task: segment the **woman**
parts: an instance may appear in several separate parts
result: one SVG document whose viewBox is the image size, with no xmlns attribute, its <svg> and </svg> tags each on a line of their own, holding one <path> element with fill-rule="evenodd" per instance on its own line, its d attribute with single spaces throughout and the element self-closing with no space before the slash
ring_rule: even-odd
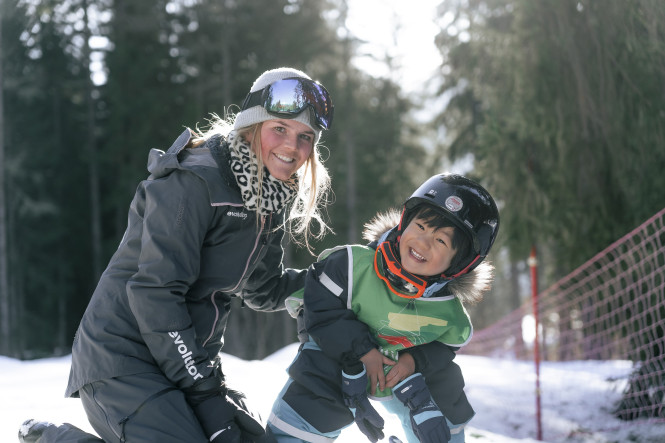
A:
<svg viewBox="0 0 665 443">
<path fill-rule="evenodd" d="M 304 271 L 283 268 L 281 242 L 286 228 L 308 246 L 308 238 L 323 236 L 327 227 L 320 217 L 319 207 L 329 187 L 328 173 L 319 160 L 317 145 L 322 130 L 331 128 L 333 106 L 327 90 L 302 72 L 288 67 L 266 71 L 255 81 L 232 126 L 217 118 L 204 134 L 186 128 L 167 152 L 152 149 L 148 161 L 149 178 L 140 184 L 130 207 L 128 226 L 119 247 L 102 276 L 83 317 L 73 343 L 72 364 L 66 397 L 80 397 L 91 425 L 104 441 L 231 442 L 259 436 L 264 429 L 238 406 L 238 398 L 226 389 L 218 357 L 223 344 L 223 335 L 233 297 L 241 297 L 251 308 L 268 311 L 283 309 L 285 298 L 304 286 Z M 63 428 L 32 421 L 23 425 L 22 434 L 41 434 L 42 441 L 62 439 Z M 319 230 L 312 230 L 313 221 L 319 222 Z"/>
</svg>

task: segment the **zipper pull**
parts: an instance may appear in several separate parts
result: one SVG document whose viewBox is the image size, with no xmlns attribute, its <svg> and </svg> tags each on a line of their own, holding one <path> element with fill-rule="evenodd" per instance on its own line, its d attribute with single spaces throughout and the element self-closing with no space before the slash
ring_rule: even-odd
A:
<svg viewBox="0 0 665 443">
<path fill-rule="evenodd" d="M 261 229 L 259 233 L 259 234 L 261 237 L 261 242 L 264 247 L 267 243 L 267 234 L 264 234 L 263 229 L 264 231 L 265 225 L 266 217 L 267 216 L 263 215 L 261 217 Z"/>
</svg>

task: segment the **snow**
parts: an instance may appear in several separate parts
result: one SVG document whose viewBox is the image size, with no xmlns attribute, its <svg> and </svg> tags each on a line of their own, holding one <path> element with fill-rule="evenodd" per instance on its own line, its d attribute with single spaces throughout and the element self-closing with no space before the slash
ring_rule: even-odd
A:
<svg viewBox="0 0 665 443">
<path fill-rule="evenodd" d="M 579 361 L 558 363 L 544 362 L 540 370 L 543 440 L 549 442 L 665 442 L 665 423 L 652 421 L 624 422 L 613 417 L 611 411 L 619 399 L 631 370 L 630 361 Z M 477 414 L 466 429 L 467 442 L 492 443 L 535 442 L 537 434 L 535 374 L 534 365 L 529 362 L 496 359 L 476 356 L 458 355 L 456 361 L 461 367 L 465 377 L 467 395 Z M 63 399 L 71 356 L 65 357 L 26 361 L 0 357 L 0 442 L 17 441 L 17 432 L 22 422 L 29 418 L 59 423 L 68 422 L 92 433 L 79 399 Z M 297 344 L 292 344 L 260 361 L 246 361 L 224 354 L 223 363 L 230 386 L 245 392 L 251 405 L 264 418 L 268 416 L 273 401 L 287 379 L 285 370 L 297 352 Z M 338 442 L 359 442 L 368 441 L 354 425 L 344 430 Z M 399 424 L 384 413 L 386 420 L 385 436 L 394 435 L 403 439 L 403 433 Z"/>
</svg>

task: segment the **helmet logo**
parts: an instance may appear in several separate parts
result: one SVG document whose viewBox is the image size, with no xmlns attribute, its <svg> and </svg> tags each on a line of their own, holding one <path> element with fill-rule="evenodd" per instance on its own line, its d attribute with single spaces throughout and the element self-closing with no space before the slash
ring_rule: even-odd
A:
<svg viewBox="0 0 665 443">
<path fill-rule="evenodd" d="M 463 201 L 459 197 L 455 196 L 449 196 L 445 201 L 445 207 L 452 212 L 457 212 L 462 209 L 463 205 Z"/>
</svg>

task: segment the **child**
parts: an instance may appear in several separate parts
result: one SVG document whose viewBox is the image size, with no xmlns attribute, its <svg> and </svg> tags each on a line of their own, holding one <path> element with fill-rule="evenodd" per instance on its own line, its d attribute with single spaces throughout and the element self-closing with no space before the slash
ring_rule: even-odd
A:
<svg viewBox="0 0 665 443">
<path fill-rule="evenodd" d="M 463 392 L 464 382 L 459 366 L 452 362 L 456 350 L 471 340 L 472 326 L 462 302 L 478 302 L 489 287 L 493 268 L 485 259 L 497 235 L 499 224 L 498 210 L 490 194 L 478 184 L 460 175 L 442 174 L 430 178 L 405 202 L 401 217 L 395 212 L 378 216 L 366 229 L 365 238 L 373 241 L 369 246 L 349 245 L 324 252 L 319 261 L 310 267 L 304 288 L 303 309 L 299 309 L 298 299 L 288 300 L 292 314 L 298 318 L 301 347 L 288 372 L 290 377 L 275 403 L 268 421 L 268 430 L 281 442 L 302 440 L 316 442 L 333 441 L 353 420 L 372 443 L 383 438 L 383 420 L 369 403 L 368 397 L 383 400 L 387 410 L 399 416 L 409 441 L 434 442 L 464 442 L 464 425 L 475 415 Z"/>
</svg>

